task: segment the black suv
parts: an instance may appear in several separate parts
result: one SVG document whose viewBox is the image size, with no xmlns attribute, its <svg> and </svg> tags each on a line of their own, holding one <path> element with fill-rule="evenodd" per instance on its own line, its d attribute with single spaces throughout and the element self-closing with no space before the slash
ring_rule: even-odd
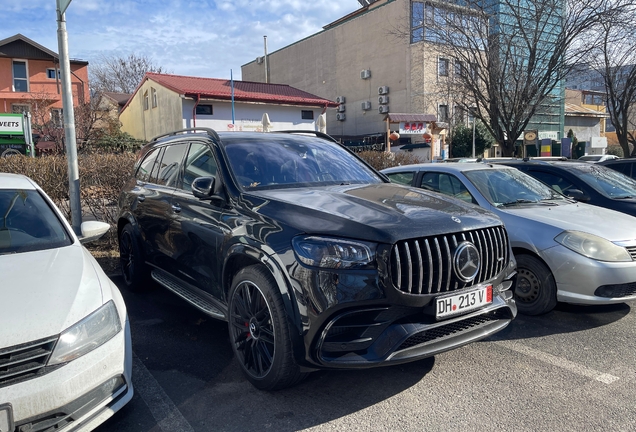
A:
<svg viewBox="0 0 636 432">
<path fill-rule="evenodd" d="M 255 386 L 262 389 L 284 388 L 299 381 L 307 372 L 321 368 L 361 368 L 418 360 L 486 337 L 506 327 L 517 313 L 512 290 L 516 276 L 516 265 L 502 221 L 484 210 L 441 195 L 393 184 L 329 136 L 314 132 L 260 133 L 227 132 L 199 129 L 171 133 L 157 138 L 142 149 L 132 178 L 121 195 L 118 227 L 121 262 L 126 284 L 133 289 L 146 287 L 149 277 L 212 317 L 228 321 L 230 341 L 244 373 Z"/>
<path fill-rule="evenodd" d="M 513 160 L 497 162 L 498 163 L 516 168 L 536 178 L 561 193 L 578 201 L 636 216 L 636 181 L 599 163 L 568 161 Z"/>
</svg>

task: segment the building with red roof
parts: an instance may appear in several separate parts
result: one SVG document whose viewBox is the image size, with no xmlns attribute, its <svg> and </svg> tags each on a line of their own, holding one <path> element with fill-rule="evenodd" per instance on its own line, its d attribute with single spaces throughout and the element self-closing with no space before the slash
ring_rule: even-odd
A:
<svg viewBox="0 0 636 432">
<path fill-rule="evenodd" d="M 287 85 L 163 74 L 148 72 L 121 111 L 119 119 L 122 124 L 122 130 L 139 139 L 149 140 L 158 135 L 185 128 L 206 127 L 221 131 L 263 131 L 264 127 L 270 130 L 316 130 L 318 117 L 329 107 L 338 107 L 337 103 L 314 95 Z"/>
</svg>

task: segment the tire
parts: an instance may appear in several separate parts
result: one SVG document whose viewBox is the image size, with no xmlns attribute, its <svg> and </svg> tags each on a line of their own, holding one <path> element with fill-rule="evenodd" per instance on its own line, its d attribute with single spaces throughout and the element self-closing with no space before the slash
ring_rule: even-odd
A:
<svg viewBox="0 0 636 432">
<path fill-rule="evenodd" d="M 539 315 L 544 314 L 552 310 L 557 305 L 556 292 L 556 284 L 553 276 L 548 267 L 542 262 L 536 258 L 529 255 L 519 255 L 517 258 L 517 268 L 518 274 L 515 292 L 515 298 L 519 312 L 526 315 Z"/>
<path fill-rule="evenodd" d="M 283 302 L 274 279 L 266 269 L 257 264 L 240 270 L 233 279 L 229 295 L 229 335 L 233 350 L 244 374 L 255 387 L 262 390 L 277 390 L 291 386 L 301 381 L 307 375 L 301 372 L 293 357 L 292 343 Z"/>
<path fill-rule="evenodd" d="M 23 154 L 19 151 L 15 149 L 10 148 L 5 150 L 4 150 L 0 156 L 3 157 L 9 157 L 21 155 Z"/>
<path fill-rule="evenodd" d="M 147 290 L 152 284 L 151 282 L 149 269 L 144 260 L 141 247 L 137 236 L 131 224 L 127 224 L 122 230 L 119 236 L 119 243 L 120 265 L 125 284 L 132 291 L 140 291 Z"/>
</svg>

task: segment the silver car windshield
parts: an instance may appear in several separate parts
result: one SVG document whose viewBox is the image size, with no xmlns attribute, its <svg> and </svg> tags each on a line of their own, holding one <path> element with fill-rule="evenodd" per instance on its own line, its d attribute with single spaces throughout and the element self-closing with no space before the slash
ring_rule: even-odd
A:
<svg viewBox="0 0 636 432">
<path fill-rule="evenodd" d="M 565 197 L 534 178 L 522 172 L 515 169 L 496 170 L 494 169 L 487 169 L 483 170 L 472 170 L 463 173 L 486 199 L 495 206 L 499 207 L 503 207 L 528 203 L 545 203 L 564 202 L 568 200 Z"/>
<path fill-rule="evenodd" d="M 254 140 L 236 141 L 227 144 L 225 148 L 234 176 L 242 188 L 252 190 L 297 187 L 341 184 L 382 183 L 381 178 L 364 164 L 340 146 L 322 139 L 303 139 L 302 141 L 289 137 L 258 141 Z"/>
<path fill-rule="evenodd" d="M 592 166 L 582 168 L 572 169 L 577 176 L 594 189 L 606 197 L 614 199 L 623 199 L 636 197 L 636 181 L 629 177 L 615 170 L 603 166 L 591 165 Z"/>
<path fill-rule="evenodd" d="M 0 255 L 4 254 L 17 253 L 56 248 L 72 244 L 72 239 L 66 231 L 57 216 L 37 190 L 0 189 Z"/>
</svg>

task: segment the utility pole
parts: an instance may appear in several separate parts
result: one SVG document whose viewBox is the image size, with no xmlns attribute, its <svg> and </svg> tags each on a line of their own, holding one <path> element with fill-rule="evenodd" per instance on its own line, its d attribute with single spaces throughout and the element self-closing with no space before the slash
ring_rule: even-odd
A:
<svg viewBox="0 0 636 432">
<path fill-rule="evenodd" d="M 472 106 L 469 108 L 471 108 L 473 120 L 472 142 L 472 158 L 476 158 L 475 151 L 476 153 L 475 146 L 475 136 L 476 116 L 476 106 Z"/>
<path fill-rule="evenodd" d="M 57 10 L 57 30 L 61 76 L 63 113 L 65 136 L 66 153 L 68 165 L 69 189 L 72 228 L 77 235 L 81 235 L 81 228 L 82 218 L 81 213 L 79 173 L 77 157 L 76 137 L 71 79 L 70 61 L 68 53 L 68 42 L 65 17 L 65 12 L 72 0 L 56 0 Z"/>
</svg>

